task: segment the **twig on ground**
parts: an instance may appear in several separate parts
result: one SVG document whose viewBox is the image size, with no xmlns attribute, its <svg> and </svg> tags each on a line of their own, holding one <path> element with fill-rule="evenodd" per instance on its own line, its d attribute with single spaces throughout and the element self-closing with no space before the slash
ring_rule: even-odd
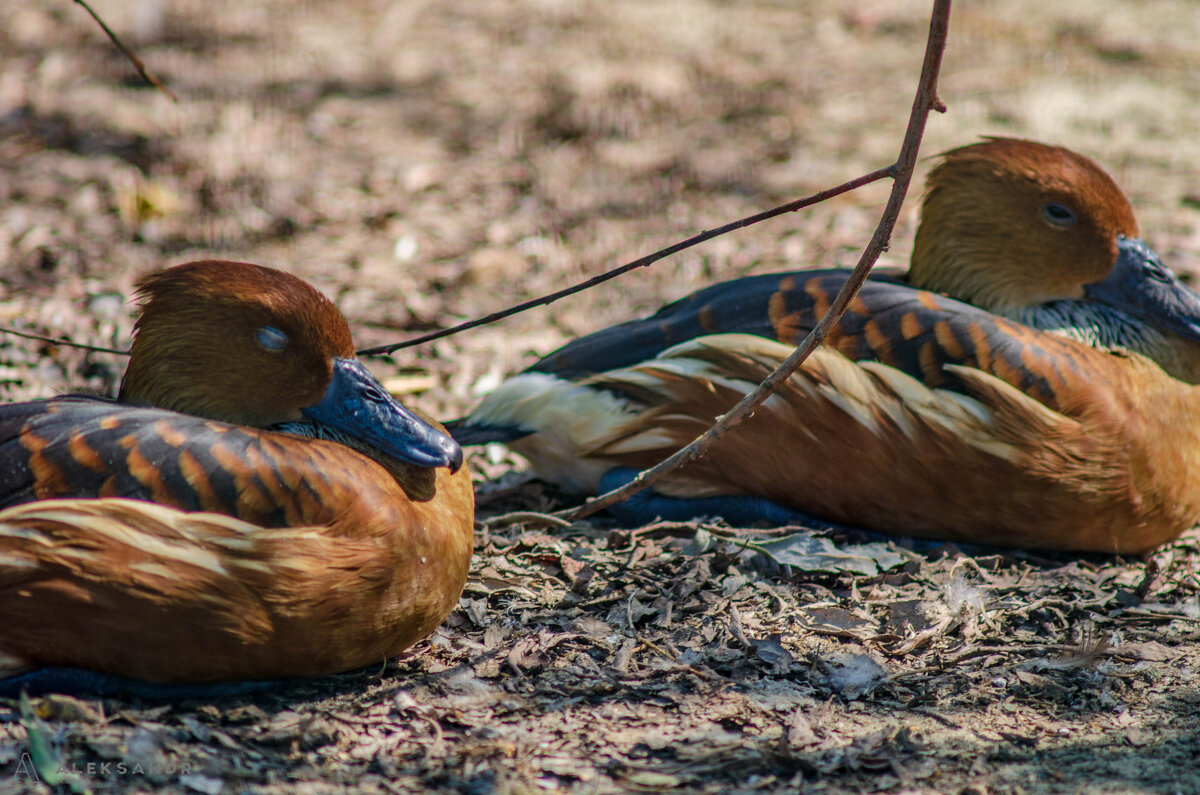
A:
<svg viewBox="0 0 1200 795">
<path fill-rule="evenodd" d="M 765 401 L 780 385 L 794 374 L 803 362 L 830 333 L 860 289 L 881 252 L 886 249 L 910 183 L 928 115 L 933 110 L 944 111 L 945 107 L 937 96 L 937 80 L 947 37 L 951 0 L 935 0 L 921 76 L 898 160 L 887 170 L 894 179 L 893 188 L 884 212 L 872 238 L 854 269 L 827 312 L 791 355 L 753 391 L 714 423 L 704 434 L 656 466 L 644 471 L 624 486 L 592 499 L 580 507 L 558 513 L 565 518 L 576 521 L 624 500 L 660 479 L 702 456 L 709 448 Z"/>
<path fill-rule="evenodd" d="M 511 524 L 521 524 L 527 527 L 551 527 L 562 528 L 569 527 L 571 523 L 555 515 L 531 511 L 519 511 L 491 517 L 482 522 L 489 528 L 493 528 Z"/>
<path fill-rule="evenodd" d="M 174 102 L 178 102 L 178 97 L 166 87 L 163 83 L 147 70 L 140 58 L 129 48 L 124 44 L 85 0 L 74 0 L 77 4 L 82 6 L 97 23 L 113 43 L 131 62 L 139 74 L 147 83 L 163 92 Z"/>
</svg>

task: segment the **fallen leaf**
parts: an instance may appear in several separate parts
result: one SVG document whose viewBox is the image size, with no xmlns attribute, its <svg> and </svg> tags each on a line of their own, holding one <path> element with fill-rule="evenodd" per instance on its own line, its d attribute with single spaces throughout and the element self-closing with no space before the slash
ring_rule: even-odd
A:
<svg viewBox="0 0 1200 795">
<path fill-rule="evenodd" d="M 542 652 L 541 638 L 537 636 L 525 638 L 517 642 L 509 652 L 507 659 L 508 664 L 519 672 L 525 673 L 538 671 L 545 665 L 546 659 Z"/>
<path fill-rule="evenodd" d="M 632 786 L 640 789 L 659 790 L 676 789 L 681 783 L 679 777 L 652 771 L 641 771 L 624 777 L 626 781 Z"/>
<path fill-rule="evenodd" d="M 180 783 L 188 789 L 208 795 L 218 795 L 224 789 L 224 783 L 221 779 L 197 773 L 182 774 L 179 778 Z"/>
<path fill-rule="evenodd" d="M 862 640 L 868 634 L 874 634 L 876 626 L 874 621 L 849 610 L 831 606 L 818 606 L 801 609 L 800 614 L 806 621 L 806 628 L 817 633 Z"/>
<path fill-rule="evenodd" d="M 787 667 L 795 661 L 792 654 L 781 645 L 781 634 L 774 634 L 761 639 L 754 639 L 750 641 L 760 659 L 775 667 L 781 673 L 785 672 Z"/>
<path fill-rule="evenodd" d="M 838 652 L 818 658 L 826 672 L 826 682 L 831 689 L 840 692 L 848 698 L 857 698 L 871 691 L 886 679 L 886 671 L 870 657 L 864 654 L 845 652 Z"/>
<path fill-rule="evenodd" d="M 806 572 L 854 573 L 869 576 L 878 574 L 905 562 L 905 557 L 890 550 L 886 544 L 876 543 L 848 546 L 843 549 L 835 546 L 831 540 L 808 533 L 797 533 L 760 543 L 755 546 L 778 563 Z"/>
<path fill-rule="evenodd" d="M 1146 745 L 1153 740 L 1153 735 L 1144 728 L 1137 726 L 1132 726 L 1125 730 L 1125 737 L 1129 744 L 1133 746 L 1138 747 Z"/>
<path fill-rule="evenodd" d="M 44 720 L 53 721 L 97 723 L 104 719 L 102 711 L 98 707 L 70 696 L 58 694 L 50 694 L 36 701 L 35 711 L 38 716 Z"/>
<path fill-rule="evenodd" d="M 787 740 L 790 747 L 795 748 L 801 748 L 819 743 L 820 741 L 813 729 L 811 723 L 800 706 L 793 713 L 788 725 Z"/>
<path fill-rule="evenodd" d="M 1176 659 L 1181 653 L 1156 641 L 1148 641 L 1139 643 L 1125 644 L 1111 649 L 1111 655 L 1131 659 L 1152 662 L 1164 662 Z"/>
</svg>

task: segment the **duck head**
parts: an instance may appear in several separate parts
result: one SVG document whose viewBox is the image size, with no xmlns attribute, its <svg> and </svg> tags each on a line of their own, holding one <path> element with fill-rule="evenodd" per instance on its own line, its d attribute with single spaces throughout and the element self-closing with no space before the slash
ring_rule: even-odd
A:
<svg viewBox="0 0 1200 795">
<path fill-rule="evenodd" d="M 942 292 L 999 314 L 1042 327 L 1053 326 L 1052 316 L 1072 315 L 1063 325 L 1087 323 L 1088 306 L 1116 311 L 1095 311 L 1098 325 L 1133 321 L 1188 341 L 1200 341 L 1200 297 L 1183 285 L 1138 238 L 1138 227 L 1130 204 L 1115 182 L 1094 161 L 1066 149 L 1026 140 L 999 138 L 949 151 L 929 175 L 908 278 L 914 286 Z M 1044 324 L 1031 314 L 1062 302 L 1081 302 L 1073 308 L 1058 306 L 1050 311 Z"/>
<path fill-rule="evenodd" d="M 449 436 L 397 402 L 356 358 L 348 325 L 336 306 L 306 282 L 283 272 L 246 263 L 201 261 L 165 269 L 143 278 L 136 287 L 140 308 L 130 360 L 120 388 L 121 401 L 158 407 L 231 423 L 267 428 L 294 423 L 316 423 L 395 458 L 418 466 L 460 468 L 463 451 Z"/>
</svg>

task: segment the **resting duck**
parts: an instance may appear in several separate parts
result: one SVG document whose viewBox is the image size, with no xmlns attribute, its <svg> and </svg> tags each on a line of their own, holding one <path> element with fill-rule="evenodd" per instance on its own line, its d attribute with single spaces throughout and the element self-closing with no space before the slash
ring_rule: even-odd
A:
<svg viewBox="0 0 1200 795">
<path fill-rule="evenodd" d="M 49 666 L 66 666 L 156 682 L 202 682 L 306 676 L 344 671 L 385 660 L 432 632 L 457 603 L 465 582 L 473 546 L 473 490 L 458 446 L 443 430 L 397 403 L 355 357 L 347 322 L 331 302 L 304 281 L 276 270 L 243 263 L 203 261 L 148 275 L 137 286 L 142 306 L 118 401 L 74 396 L 0 406 L 0 677 Z"/>
<path fill-rule="evenodd" d="M 908 275 L 881 274 L 870 279 L 830 339 L 787 384 L 703 458 L 655 485 L 656 494 L 632 520 L 732 511 L 743 520 L 797 512 L 878 532 L 1003 545 L 1129 553 L 1148 550 L 1176 536 L 1200 517 L 1200 377 L 1200 303 L 1140 240 L 1130 203 L 1096 163 L 1068 150 L 1025 140 L 993 139 L 945 153 L 929 178 Z M 746 278 L 709 287 L 654 314 L 574 341 L 505 383 L 450 430 L 462 444 L 502 440 L 529 459 L 535 473 L 570 490 L 590 495 L 658 462 L 695 437 L 775 368 L 824 313 L 848 271 L 811 270 Z"/>
</svg>

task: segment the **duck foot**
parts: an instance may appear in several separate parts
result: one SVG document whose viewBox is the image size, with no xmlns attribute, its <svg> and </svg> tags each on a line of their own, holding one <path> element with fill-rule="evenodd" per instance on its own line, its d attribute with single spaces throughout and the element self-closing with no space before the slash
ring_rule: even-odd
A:
<svg viewBox="0 0 1200 795">
<path fill-rule="evenodd" d="M 17 698 L 23 690 L 30 696 L 41 696 L 49 694 L 62 694 L 83 697 L 114 698 L 138 698 L 150 700 L 171 700 L 202 699 L 241 695 L 284 687 L 298 680 L 260 680 L 206 683 L 160 683 L 66 667 L 48 667 L 10 677 L 0 679 L 0 698 Z"/>
<path fill-rule="evenodd" d="M 885 534 L 859 527 L 831 522 L 787 507 L 766 498 L 750 496 L 722 496 L 703 498 L 677 498 L 663 496 L 650 487 L 605 510 L 608 514 L 624 525 L 634 527 L 658 521 L 688 521 L 703 517 L 719 517 L 733 527 L 747 527 L 762 524 L 776 527 L 796 525 L 820 533 L 838 533 L 848 535 L 853 542 L 874 541 L 894 542 L 919 554 L 930 554 L 947 547 L 947 541 Z M 639 472 L 629 468 L 618 467 L 609 470 L 602 476 L 600 486 L 602 493 L 618 488 L 633 480 Z M 969 554 L 984 554 L 989 548 L 959 543 L 958 547 Z"/>
<path fill-rule="evenodd" d="M 687 521 L 702 517 L 720 517 L 733 526 L 750 526 L 763 523 L 773 526 L 798 525 L 821 531 L 836 531 L 877 535 L 859 528 L 837 524 L 792 509 L 765 498 L 750 496 L 721 496 L 702 498 L 679 498 L 663 496 L 650 487 L 607 509 L 609 515 L 628 526 L 641 526 L 657 520 L 674 521 Z M 602 493 L 621 487 L 634 479 L 639 471 L 629 468 L 619 467 L 608 470 L 601 478 L 600 489 Z"/>
</svg>

